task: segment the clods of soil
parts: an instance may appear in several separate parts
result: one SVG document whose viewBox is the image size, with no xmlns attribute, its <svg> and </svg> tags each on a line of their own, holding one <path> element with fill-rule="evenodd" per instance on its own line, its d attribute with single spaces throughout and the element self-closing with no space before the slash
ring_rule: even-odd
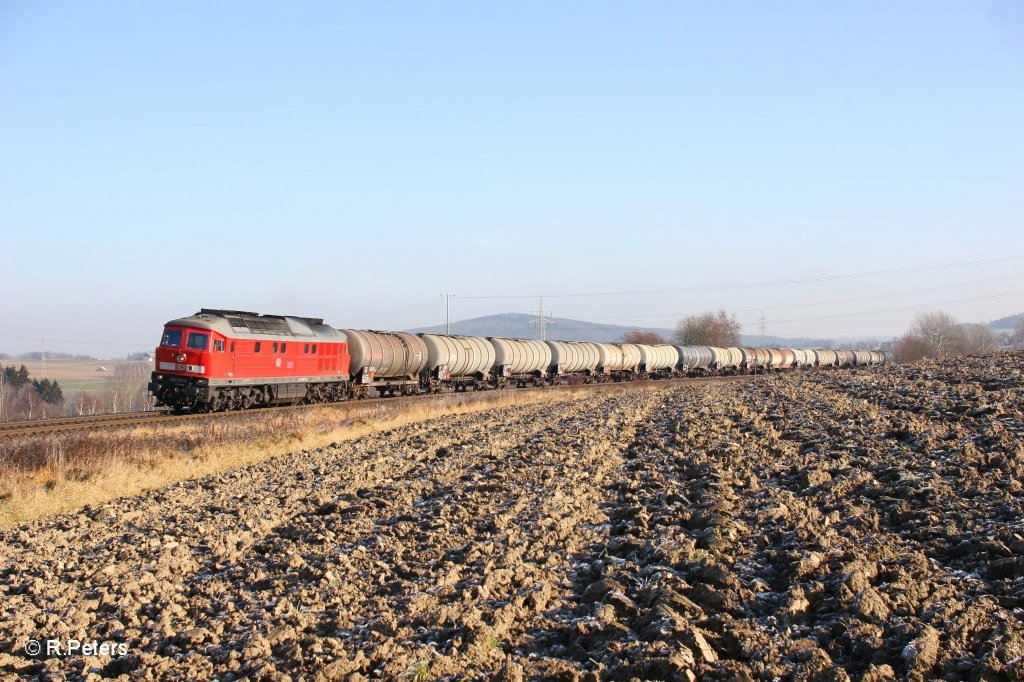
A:
<svg viewBox="0 0 1024 682">
<path fill-rule="evenodd" d="M 0 673 L 38 679 L 362 680 L 367 679 L 672 679 L 1012 679 L 1024 677 L 1024 438 L 1023 356 L 1005 355 L 857 370 L 806 372 L 746 382 L 599 396 L 434 420 L 315 451 L 308 451 L 0 533 Z M 124 644 L 124 651 L 64 656 L 25 653 L 31 639 Z"/>
</svg>

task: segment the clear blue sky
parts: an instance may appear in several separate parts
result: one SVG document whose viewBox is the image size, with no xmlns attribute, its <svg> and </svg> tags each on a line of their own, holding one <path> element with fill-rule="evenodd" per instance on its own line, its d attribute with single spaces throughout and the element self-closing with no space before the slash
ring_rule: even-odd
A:
<svg viewBox="0 0 1024 682">
<path fill-rule="evenodd" d="M 107 354 L 154 346 L 163 322 L 205 306 L 324 317 L 337 326 L 399 328 L 443 322 L 442 291 L 455 292 L 454 318 L 536 310 L 537 300 L 469 297 L 673 289 L 657 294 L 550 298 L 554 314 L 612 323 L 671 326 L 676 315 L 713 308 L 734 309 L 752 332 L 763 306 L 770 334 L 835 336 L 902 333 L 916 310 L 940 304 L 962 320 L 987 320 L 1024 309 L 1024 2 L 570 2 L 208 3 L 14 2 L 0 1 L 0 246 L 0 351 L 33 350 L 44 332 L 55 349 Z M 906 268 L 929 262 L 954 266 L 849 279 L 802 281 L 816 277 Z M 724 288 L 722 284 L 801 279 L 786 286 Z"/>
</svg>

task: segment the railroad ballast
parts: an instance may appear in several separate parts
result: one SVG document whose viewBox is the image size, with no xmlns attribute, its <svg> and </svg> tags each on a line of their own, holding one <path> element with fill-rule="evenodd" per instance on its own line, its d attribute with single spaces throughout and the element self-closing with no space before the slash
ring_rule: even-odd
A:
<svg viewBox="0 0 1024 682">
<path fill-rule="evenodd" d="M 454 390 L 479 390 L 520 386 L 542 386 L 570 382 L 584 383 L 789 370 L 804 367 L 849 367 L 884 364 L 888 358 L 880 351 L 809 349 L 720 348 L 703 346 L 624 344 L 477 337 L 332 328 L 321 319 L 203 308 L 197 314 L 167 322 L 156 355 L 156 367 L 149 388 L 158 406 L 167 406 L 177 412 L 235 410 L 260 406 L 337 401 L 368 396 L 371 387 L 382 395 L 406 395 Z"/>
</svg>

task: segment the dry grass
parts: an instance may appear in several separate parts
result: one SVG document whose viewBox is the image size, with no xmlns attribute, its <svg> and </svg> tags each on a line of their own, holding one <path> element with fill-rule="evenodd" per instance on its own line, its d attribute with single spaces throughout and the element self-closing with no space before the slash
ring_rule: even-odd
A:
<svg viewBox="0 0 1024 682">
<path fill-rule="evenodd" d="M 163 425 L 73 432 L 57 435 L 0 438 L 0 527 L 74 510 L 188 479 L 228 470 L 305 449 L 316 448 L 434 418 L 508 406 L 572 400 L 592 393 L 592 387 L 566 391 L 507 391 L 441 395 L 436 397 L 330 405 L 297 410 L 262 411 Z M 636 384 L 626 387 L 602 385 L 601 390 L 659 389 L 659 384 Z"/>
</svg>

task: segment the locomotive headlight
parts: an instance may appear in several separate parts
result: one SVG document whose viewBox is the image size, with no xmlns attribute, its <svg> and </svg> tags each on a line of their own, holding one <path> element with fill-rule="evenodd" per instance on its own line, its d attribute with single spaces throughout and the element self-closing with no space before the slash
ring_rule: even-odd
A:
<svg viewBox="0 0 1024 682">
<path fill-rule="evenodd" d="M 180 363 L 185 361 L 185 357 L 187 357 L 183 354 L 180 354 L 176 356 L 176 361 Z"/>
</svg>

